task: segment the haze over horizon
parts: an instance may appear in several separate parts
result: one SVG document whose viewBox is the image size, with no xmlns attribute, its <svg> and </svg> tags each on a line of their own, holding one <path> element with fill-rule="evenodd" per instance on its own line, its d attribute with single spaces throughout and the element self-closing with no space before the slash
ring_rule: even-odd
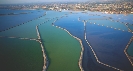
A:
<svg viewBox="0 0 133 71">
<path fill-rule="evenodd" d="M 46 0 L 48 1 L 44 0 L 1 0 L 0 3 L 1 4 L 11 4 L 24 3 L 30 3 L 43 2 L 79 2 L 92 1 L 100 1 L 98 0 Z M 111 0 L 99 0 L 102 1 L 113 1 Z M 117 0 L 112 0 L 115 1 Z"/>
</svg>

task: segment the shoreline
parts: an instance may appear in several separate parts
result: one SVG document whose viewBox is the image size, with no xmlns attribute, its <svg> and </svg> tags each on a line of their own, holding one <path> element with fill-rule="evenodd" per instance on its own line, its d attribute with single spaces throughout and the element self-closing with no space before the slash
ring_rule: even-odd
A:
<svg viewBox="0 0 133 71">
<path fill-rule="evenodd" d="M 87 10 L 74 10 L 70 9 L 72 10 L 63 10 L 58 12 L 67 11 L 69 11 L 72 12 L 70 11 L 75 12 L 81 12 L 85 13 L 90 12 L 99 12 L 105 14 L 121 14 L 126 15 L 133 14 L 133 13 L 120 13 L 116 12 L 110 13 L 112 11 L 108 12 L 102 11 L 97 11 L 93 10 L 95 11 Z M 7 9 L 8 10 L 39 10 L 37 9 L 9 9 L 11 8 Z M 40 9 L 50 11 L 58 11 L 56 10 L 52 10 L 40 8 Z"/>
</svg>

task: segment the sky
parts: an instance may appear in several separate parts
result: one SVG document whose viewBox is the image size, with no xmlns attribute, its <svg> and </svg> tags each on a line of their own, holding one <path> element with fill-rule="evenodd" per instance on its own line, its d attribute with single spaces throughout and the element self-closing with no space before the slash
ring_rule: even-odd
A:
<svg viewBox="0 0 133 71">
<path fill-rule="evenodd" d="M 7 4 L 20 3 L 28 3 L 41 2 L 56 2 L 59 1 L 57 2 L 61 1 L 61 2 L 65 1 L 69 2 L 67 1 L 89 1 L 87 0 L 0 0 L 0 4 Z"/>
</svg>

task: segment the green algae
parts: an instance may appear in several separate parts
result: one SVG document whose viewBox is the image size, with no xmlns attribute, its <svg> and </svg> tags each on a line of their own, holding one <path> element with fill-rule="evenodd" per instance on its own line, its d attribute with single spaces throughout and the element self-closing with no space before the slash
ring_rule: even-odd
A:
<svg viewBox="0 0 133 71">
<path fill-rule="evenodd" d="M 39 27 L 40 32 L 42 40 L 44 44 L 45 49 L 49 60 L 50 60 L 50 65 L 49 63 L 48 71 L 80 71 L 78 64 L 78 61 L 80 56 L 81 46 L 80 48 L 80 43 L 66 32 L 65 31 L 55 27 L 50 24 L 55 20 L 52 21 L 51 19 L 51 21 L 47 23 L 40 26 Z"/>
<path fill-rule="evenodd" d="M 0 38 L 0 71 L 42 71 L 43 63 L 43 57 L 40 45 L 41 44 L 35 41 L 26 40 L 14 39 L 4 38 Z"/>
</svg>

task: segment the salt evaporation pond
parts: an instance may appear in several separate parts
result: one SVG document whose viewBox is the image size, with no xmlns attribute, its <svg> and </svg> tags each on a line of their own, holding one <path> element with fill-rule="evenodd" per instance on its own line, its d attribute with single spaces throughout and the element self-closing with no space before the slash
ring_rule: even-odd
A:
<svg viewBox="0 0 133 71">
<path fill-rule="evenodd" d="M 0 38 L 0 71 L 42 71 L 43 63 L 43 57 L 40 45 L 40 43 L 35 41 L 26 40 L 14 39 L 4 38 Z"/>
<path fill-rule="evenodd" d="M 45 48 L 49 61 L 50 62 L 48 67 L 48 71 L 54 71 L 52 70 L 57 71 L 78 71 L 80 70 L 78 64 L 79 59 L 81 50 L 81 45 L 80 47 L 79 41 L 78 41 L 71 36 L 65 31 L 60 29 L 53 26 L 52 27 L 52 23 L 57 19 L 59 19 L 59 17 L 61 17 L 66 14 L 69 14 L 64 12 L 63 13 L 50 11 L 51 12 L 46 12 L 50 14 L 54 13 L 55 15 L 48 16 L 47 18 L 53 19 L 44 24 L 39 26 L 39 30 L 42 38 L 42 40 L 44 44 Z"/>
<path fill-rule="evenodd" d="M 126 25 L 121 23 L 108 20 L 88 20 L 88 22 L 99 25 L 111 28 L 123 31 L 127 31 L 128 33 L 128 28 L 125 26 Z"/>
<path fill-rule="evenodd" d="M 48 58 L 50 61 L 49 68 L 48 66 L 48 71 L 80 71 L 78 64 L 78 62 L 80 55 L 81 48 L 79 42 L 80 41 L 78 41 L 71 36 L 65 31 L 60 29 L 53 26 L 52 25 L 52 24 L 54 20 L 52 20 L 48 23 L 44 24 L 40 26 L 39 27 L 39 28 L 41 35 L 43 43 L 44 43 L 46 52 L 47 52 Z"/>
<path fill-rule="evenodd" d="M 61 17 L 66 14 L 69 14 L 65 12 L 63 12 L 47 11 L 45 16 L 43 16 L 39 18 L 33 20 L 25 23 L 24 24 L 20 24 L 14 27 L 1 32 L 0 35 L 1 36 L 5 36 L 9 37 L 12 36 L 16 37 L 31 38 L 38 38 L 37 35 L 36 26 L 40 24 L 44 24 L 42 25 L 40 25 L 39 28 L 38 28 L 42 38 L 41 40 L 48 42 L 52 42 L 50 43 L 45 43 L 44 41 L 44 46 L 46 50 L 49 61 L 50 62 L 48 67 L 48 71 L 65 71 L 78 71 L 80 70 L 78 64 L 79 59 L 81 50 L 81 47 L 79 41 L 78 41 L 71 36 L 65 31 L 57 28 L 53 26 L 52 25 L 53 22 L 60 17 Z M 35 67 L 32 69 L 36 68 L 35 71 L 39 71 L 41 71 L 43 67 L 42 65 L 41 68 L 37 67 L 37 68 Z M 20 69 L 19 71 L 21 71 L 21 68 L 18 67 L 18 69 L 16 68 L 12 68 L 13 71 Z M 20 59 L 22 59 L 17 56 L 14 56 L 14 58 Z M 11 43 L 15 44 L 15 41 L 12 39 L 13 42 Z M 43 53 L 42 52 L 41 50 L 39 51 L 37 50 L 35 51 Z M 7 40 L 5 39 L 7 38 L 2 38 L 0 39 Z M 22 71 L 26 71 L 28 70 L 23 70 L 24 69 L 23 67 Z M 16 46 L 17 48 L 17 45 L 13 45 L 13 47 Z M 29 69 L 28 71 L 34 71 Z M 10 27 L 11 26 L 5 25 L 8 27 Z M 56 37 L 55 35 L 53 36 L 53 34 L 56 34 Z M 30 49 L 26 50 L 26 49 L 24 50 L 28 51 Z M 22 50 L 24 54 L 25 52 L 25 51 L 24 51 Z M 53 40 L 52 36 L 53 37 L 55 38 Z M 30 42 L 26 42 L 27 44 Z M 25 47 L 25 43 L 23 46 Z M 14 52 L 18 52 L 16 51 L 14 50 Z M 42 59 L 43 57 L 41 53 Z M 28 61 L 30 58 L 26 60 Z M 7 43 L 8 45 L 9 43 L 7 42 L 6 40 Z M 43 62 L 41 62 L 42 64 L 43 65 Z M 39 47 L 40 49 L 42 48 L 40 47 Z M 13 26 L 15 25 L 14 23 Z M 39 69 L 41 70 L 36 70 Z M 21 43 L 23 43 L 22 41 Z M 29 45 L 31 45 L 30 43 Z M 53 48 L 54 46 L 54 50 Z M 28 53 L 26 52 L 26 54 Z M 25 62 L 24 64 L 26 64 Z M 13 64 L 12 66 L 14 66 Z M 14 22 L 14 19 L 13 20 Z M 45 36 L 47 37 L 44 37 Z M 5 58 L 6 60 L 6 57 Z M 23 63 L 23 60 L 22 61 Z M 19 62 L 18 63 L 19 65 Z M 28 63 L 27 64 L 28 66 Z M 21 64 L 20 65 L 21 67 Z"/>
<path fill-rule="evenodd" d="M 110 40 L 104 39 L 104 40 L 109 42 L 106 42 L 106 44 L 103 43 L 105 42 L 101 42 L 103 41 L 101 39 L 100 42 L 96 42 L 98 43 L 96 44 L 100 43 L 99 44 L 101 43 L 102 44 L 98 46 L 96 47 L 100 47 L 104 46 L 105 47 L 104 48 L 108 46 L 109 46 L 110 47 L 114 46 L 118 48 L 119 49 L 115 49 L 118 51 L 121 50 L 119 54 L 121 58 L 122 57 L 125 58 L 121 60 L 119 59 L 117 59 L 118 57 L 114 57 L 114 61 L 116 59 L 118 62 L 112 62 L 105 59 L 105 63 L 110 64 L 115 67 L 115 66 L 121 69 L 129 70 L 132 69 L 131 63 L 129 62 L 127 57 L 126 56 L 124 52 L 124 50 L 129 40 L 133 34 L 129 33 L 128 30 L 128 29 L 125 24 L 120 23 L 118 22 L 107 20 L 103 18 L 102 18 L 103 20 L 88 20 L 89 23 L 90 22 L 96 22 L 97 25 L 96 26 L 99 24 L 99 25 L 102 25 L 97 28 L 101 27 L 99 28 L 106 28 L 104 29 L 105 30 L 102 32 L 94 32 L 94 34 L 99 36 L 101 36 L 97 34 L 101 34 L 99 33 L 104 34 L 108 33 L 106 34 L 109 34 L 105 36 L 102 38 L 106 37 L 109 38 Z M 95 62 L 94 60 L 95 60 L 93 56 L 93 53 L 91 56 L 93 57 L 91 58 L 87 58 L 87 56 L 90 56 L 88 55 L 92 53 L 87 53 L 90 51 L 86 50 L 87 48 L 88 50 L 88 46 L 84 44 L 87 42 L 84 42 L 84 31 L 83 22 L 80 22 L 83 20 L 87 20 L 89 18 L 91 18 L 91 16 L 89 17 L 90 16 L 82 17 L 84 16 L 87 14 L 79 13 L 74 14 L 68 15 L 68 16 L 61 19 L 56 22 L 55 25 L 57 25 L 61 27 L 66 28 L 71 33 L 76 36 L 80 38 L 81 40 L 82 38 L 83 43 L 85 48 L 84 55 L 83 63 L 83 67 L 86 71 L 89 70 L 94 71 L 98 64 L 96 63 L 94 64 L 97 65 L 93 68 L 89 68 L 89 62 L 87 65 L 87 62 L 91 61 L 91 59 Z M 124 62 L 126 63 L 127 61 L 127 68 L 125 67 L 123 67 L 122 62 L 124 65 Z M 111 43 L 115 42 L 115 40 L 117 44 L 111 45 Z M 78 19 L 82 14 L 82 16 L 80 19 L 81 21 L 78 21 Z M 91 41 L 94 45 L 95 43 L 93 41 L 95 40 L 93 39 Z M 110 53 L 106 53 L 108 54 L 104 54 L 110 56 Z M 88 26 L 89 28 L 93 28 L 92 26 Z M 88 32 L 92 31 L 93 32 L 92 30 L 88 30 Z M 104 60 L 104 55 L 103 57 L 102 55 L 101 58 L 102 60 L 102 56 L 103 58 Z M 115 54 L 115 50 L 113 51 L 114 53 L 112 54 Z M 113 56 L 110 60 L 113 60 Z M 110 27 L 110 28 L 107 28 L 106 29 L 107 26 Z M 99 70 L 101 69 L 98 70 L 102 71 L 105 69 L 101 70 L 103 69 Z M 95 17 L 94 19 L 99 19 Z M 114 32 L 110 34 L 109 32 L 112 32 Z M 109 30 L 113 30 L 114 31 L 111 31 Z M 108 32 L 104 32 L 105 31 L 107 31 L 108 31 Z M 106 67 L 101 66 L 104 68 Z M 113 28 L 111 29 L 111 26 Z M 115 28 L 117 30 L 114 30 Z M 89 36 L 89 34 L 86 35 Z M 90 63 L 93 64 L 93 62 Z M 122 31 L 124 30 L 125 32 Z M 113 40 L 111 40 L 112 39 L 113 37 Z M 104 51 L 107 52 L 109 51 Z M 100 23 L 98 22 L 100 21 Z M 105 26 L 101 26 L 103 25 Z M 97 30 L 99 30 L 98 28 Z M 121 49 L 120 47 L 121 45 Z M 103 59 L 103 63 L 104 61 Z M 122 60 L 123 60 L 124 60 L 123 62 Z M 100 19 L 100 16 L 99 17 Z M 122 30 L 119 30 L 120 29 Z M 121 39 L 122 38 L 124 39 Z M 105 45 L 106 45 L 108 45 L 106 46 Z M 119 63 L 119 61 L 120 60 L 120 61 Z M 118 65 L 120 66 L 117 66 Z"/>
<path fill-rule="evenodd" d="M 19 15 L 10 15 L 0 16 L 1 21 L 0 22 L 2 22 L 1 27 L 4 27 L 0 29 L 1 30 L 6 30 L 1 32 L 0 31 L 0 36 L 12 36 L 28 38 L 37 38 L 37 36 L 36 25 L 43 24 L 38 27 L 42 39 L 41 39 L 44 44 L 44 48 L 48 57 L 49 61 L 48 71 L 78 71 L 80 70 L 78 64 L 79 59 L 81 50 L 81 47 L 78 41 L 71 36 L 65 31 L 54 26 L 52 26 L 52 23 L 57 19 L 58 19 L 54 24 L 63 28 L 67 29 L 72 35 L 76 36 L 82 40 L 82 43 L 84 47 L 83 64 L 83 69 L 86 71 L 114 71 L 114 69 L 105 66 L 98 63 L 95 58 L 93 53 L 90 48 L 86 42 L 84 38 L 84 34 L 87 30 L 87 39 L 91 44 L 96 52 L 98 57 L 101 62 L 106 63 L 110 65 L 124 70 L 128 70 L 129 71 L 133 69 L 126 56 L 124 53 L 124 49 L 129 41 L 129 40 L 133 34 L 130 33 L 132 32 L 127 32 L 129 28 L 132 30 L 131 19 L 132 15 L 129 15 L 120 19 L 123 15 L 117 15 L 115 14 L 111 15 L 112 19 L 106 20 L 111 16 L 108 14 L 104 14 L 97 12 L 86 12 L 88 13 L 75 12 L 72 14 L 67 13 L 69 12 L 58 12 L 54 11 L 36 10 L 31 10 L 33 11 L 25 10 L 13 10 L 3 13 L 6 14 L 11 13 L 13 12 Z M 15 39 L 1 38 L 0 42 L 2 42 L 1 46 L 8 47 L 9 49 L 9 46 L 5 44 L 8 44 L 13 47 L 19 47 L 19 45 L 26 47 L 30 46 L 28 47 L 35 46 L 40 48 L 33 52 L 37 52 L 41 53 L 39 58 L 37 59 L 42 59 L 42 60 L 38 61 L 43 65 L 43 59 L 41 48 L 38 42 L 34 41 Z M 37 68 L 34 70 L 36 71 L 41 71 L 43 66 L 38 65 L 33 68 Z M 85 32 L 84 27 L 85 29 L 83 21 L 84 20 L 90 22 L 94 23 L 92 24 L 87 23 L 86 30 Z M 24 51 L 21 55 L 23 56 L 23 53 L 26 52 L 27 55 L 28 50 L 31 52 L 35 49 L 30 50 L 25 48 L 25 49 L 20 52 Z M 31 67 L 35 64 L 27 66 L 28 71 L 34 71 L 29 67 L 31 66 Z M 129 54 L 130 53 L 132 48 L 132 44 L 128 50 Z M 26 14 L 18 14 L 23 12 L 30 12 Z M 16 69 L 17 71 L 21 71 L 21 70 L 17 70 L 18 69 L 12 67 L 12 70 L 15 71 L 14 69 Z M 14 48 L 14 54 L 16 52 L 17 52 L 15 49 L 20 49 L 18 48 Z M 15 27 L 8 29 L 6 29 L 12 26 L 16 26 Z M 127 24 L 128 27 L 124 24 L 129 22 L 131 23 Z M 20 59 L 16 54 L 15 58 Z M 19 44 L 18 45 L 13 42 L 18 42 Z M 118 19 L 120 22 L 115 22 Z M 6 49 L 6 51 L 10 51 L 11 52 L 10 50 Z M 95 20 L 97 19 L 103 19 L 101 20 Z M 107 28 L 108 25 L 111 28 Z M 5 48 L 2 48 L 2 50 L 5 50 Z M 119 23 L 123 21 L 124 23 Z M 80 17 L 80 20 L 77 19 Z M 33 60 L 29 62 L 29 63 L 33 61 L 34 62 Z M 22 69 L 23 71 L 27 71 L 25 70 Z M 126 19 L 124 20 L 124 21 L 121 19 Z M 129 21 L 126 20 L 127 19 L 129 19 Z M 111 20 L 115 20 L 115 21 L 111 21 Z M 122 30 L 118 30 L 118 28 L 120 29 Z M 124 30 L 125 32 L 121 31 Z M 29 59 L 26 60 L 29 61 Z M 28 62 L 27 65 L 29 65 Z M 41 18 L 36 18 L 39 17 Z M 20 24 L 23 23 L 25 24 Z M 99 24 L 100 26 L 97 25 Z M 106 26 L 101 26 L 104 25 Z M 5 59 L 7 58 L 6 56 Z M 3 61 L 4 63 L 4 58 Z"/>
<path fill-rule="evenodd" d="M 112 20 L 119 21 L 125 23 L 127 23 L 133 24 L 132 21 L 133 23 L 133 19 L 131 18 L 133 18 L 133 14 L 123 15 L 125 14 L 105 14 L 101 13 L 98 15 L 103 16 L 107 18 L 111 18 Z"/>
<path fill-rule="evenodd" d="M 131 37 L 133 36 L 133 34 L 132 34 L 128 32 L 124 32 L 108 28 L 99 26 L 97 25 L 92 24 L 88 23 L 85 25 L 87 25 L 86 27 L 87 39 L 93 48 L 96 53 L 98 57 L 101 62 L 105 63 L 118 68 L 123 70 L 127 70 L 129 71 L 133 70 L 133 68 L 131 64 L 127 58 L 124 52 L 124 50 Z M 125 66 L 126 64 L 126 68 Z"/>
<path fill-rule="evenodd" d="M 20 25 L 20 24 L 15 27 L 9 29 L 5 31 L 0 33 L 0 36 L 12 36 L 19 37 L 32 38 L 37 38 L 36 27 L 38 24 L 47 23 L 45 22 L 54 18 L 56 18 L 56 15 L 58 18 L 58 15 L 64 15 L 65 13 L 60 14 L 58 11 L 57 13 L 56 12 L 52 11 L 47 11 L 47 14 L 46 15 L 39 18 L 33 20 Z M 55 13 L 57 14 L 54 15 L 51 15 L 51 13 Z M 10 25 L 6 25 L 7 27 Z"/>
<path fill-rule="evenodd" d="M 66 29 L 73 35 L 81 39 L 84 47 L 84 48 L 83 63 L 84 64 L 82 64 L 85 71 L 90 71 L 88 70 L 93 71 L 98 71 L 96 70 L 101 71 L 108 71 L 102 67 L 104 66 L 99 66 L 96 62 L 96 61 L 91 51 L 91 50 L 86 42 L 84 38 L 84 26 L 83 22 L 79 21 L 78 22 L 78 17 L 82 15 L 84 13 L 80 13 L 78 14 L 71 14 L 66 17 L 60 18 L 62 19 L 57 20 L 57 22 L 53 23 L 56 25 Z"/>
<path fill-rule="evenodd" d="M 46 10 L 4 10 L 3 12 L 3 8 L 2 10 L 0 10 L 1 11 L 0 14 L 7 13 L 17 13 L 30 12 L 30 13 L 25 14 L 11 15 L 0 16 L 0 23 L 1 21 L 0 27 L 0 31 L 7 29 L 7 28 L 15 26 L 19 24 L 27 22 L 27 21 L 35 19 L 43 15 L 44 15 L 45 11 Z"/>
<path fill-rule="evenodd" d="M 42 17 L 42 18 L 37 19 L 29 22 L 15 27 L 0 33 L 1 36 L 12 36 L 19 37 L 32 38 L 37 38 L 36 26 L 41 23 L 45 22 L 47 20 L 43 19 L 46 17 Z"/>
<path fill-rule="evenodd" d="M 81 22 L 83 20 L 96 19 L 106 19 L 108 18 L 98 15 L 99 13 L 92 12 L 88 12 L 84 14 L 82 12 L 82 15 L 80 15 Z"/>
</svg>

